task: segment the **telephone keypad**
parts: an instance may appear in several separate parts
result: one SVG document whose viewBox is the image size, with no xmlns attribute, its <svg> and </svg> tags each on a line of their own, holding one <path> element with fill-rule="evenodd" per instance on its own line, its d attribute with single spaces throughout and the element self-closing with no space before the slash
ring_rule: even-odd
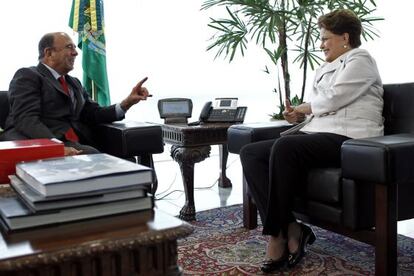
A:
<svg viewBox="0 0 414 276">
<path fill-rule="evenodd" d="M 209 117 L 209 121 L 224 122 L 230 121 L 228 120 L 232 118 L 235 118 L 237 109 L 212 109 L 210 114 Z"/>
</svg>

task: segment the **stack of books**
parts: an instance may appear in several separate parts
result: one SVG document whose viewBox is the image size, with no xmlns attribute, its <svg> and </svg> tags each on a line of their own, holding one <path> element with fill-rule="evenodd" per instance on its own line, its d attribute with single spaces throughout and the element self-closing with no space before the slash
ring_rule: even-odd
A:
<svg viewBox="0 0 414 276">
<path fill-rule="evenodd" d="M 98 154 L 68 156 L 60 158 L 51 158 L 35 161 L 21 162 L 16 165 L 16 175 L 10 175 L 10 184 L 18 196 L 0 198 L 0 221 L 5 232 L 67 222 L 151 209 L 154 207 L 153 196 L 149 192 L 153 179 L 152 169 L 126 160 L 102 153 Z"/>
</svg>

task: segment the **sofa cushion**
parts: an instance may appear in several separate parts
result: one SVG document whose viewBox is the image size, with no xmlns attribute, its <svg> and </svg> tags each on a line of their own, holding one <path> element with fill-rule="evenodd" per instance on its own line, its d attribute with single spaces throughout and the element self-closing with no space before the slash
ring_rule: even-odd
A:
<svg viewBox="0 0 414 276">
<path fill-rule="evenodd" d="M 342 223 L 342 219 L 343 211 L 340 207 L 337 207 L 332 205 L 324 204 L 320 202 L 309 200 L 307 204 L 306 214 L 314 219 L 315 219 L 326 222 L 330 222 L 336 224 L 340 224 Z"/>
<path fill-rule="evenodd" d="M 340 202 L 341 198 L 340 193 L 341 195 L 341 169 L 337 168 L 330 168 L 326 169 L 312 169 L 308 174 L 308 178 L 307 191 L 309 199 L 329 203 L 336 203 Z"/>
</svg>

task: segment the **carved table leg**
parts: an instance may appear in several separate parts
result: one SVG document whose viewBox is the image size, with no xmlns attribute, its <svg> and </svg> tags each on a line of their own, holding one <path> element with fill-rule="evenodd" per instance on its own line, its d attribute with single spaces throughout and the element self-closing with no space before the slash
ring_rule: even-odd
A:
<svg viewBox="0 0 414 276">
<path fill-rule="evenodd" d="M 226 170 L 228 155 L 229 153 L 227 148 L 227 144 L 221 144 L 219 145 L 219 149 L 220 169 L 220 173 L 218 183 L 219 187 L 226 188 L 232 187 L 232 184 L 229 178 L 227 178 L 226 174 Z"/>
<path fill-rule="evenodd" d="M 185 193 L 186 198 L 186 202 L 179 214 L 179 218 L 186 221 L 195 220 L 194 188 L 194 164 L 202 161 L 209 156 L 211 148 L 210 146 L 188 147 L 184 147 L 172 145 L 171 150 L 171 156 L 174 160 L 178 162 L 180 167 Z"/>
</svg>

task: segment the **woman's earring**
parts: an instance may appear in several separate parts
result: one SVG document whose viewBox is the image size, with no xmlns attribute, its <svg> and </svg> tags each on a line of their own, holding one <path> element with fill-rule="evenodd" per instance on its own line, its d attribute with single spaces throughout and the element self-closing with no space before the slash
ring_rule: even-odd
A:
<svg viewBox="0 0 414 276">
<path fill-rule="evenodd" d="M 346 45 L 343 45 L 344 50 L 345 49 L 349 47 L 345 44 Z"/>
</svg>

